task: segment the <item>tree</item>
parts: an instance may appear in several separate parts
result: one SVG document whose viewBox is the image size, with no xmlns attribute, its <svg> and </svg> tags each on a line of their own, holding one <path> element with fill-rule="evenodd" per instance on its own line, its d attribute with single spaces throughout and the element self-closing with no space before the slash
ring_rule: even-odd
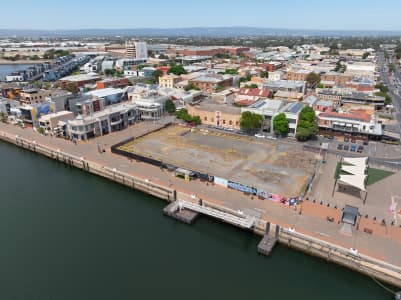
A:
<svg viewBox="0 0 401 300">
<path fill-rule="evenodd" d="M 285 114 L 283 113 L 279 113 L 273 120 L 273 129 L 275 134 L 284 136 L 288 134 L 289 128 L 289 123 L 287 118 Z"/>
<path fill-rule="evenodd" d="M 247 132 L 252 133 L 258 131 L 261 127 L 263 119 L 264 118 L 260 115 L 247 111 L 242 113 L 240 121 L 240 125 L 241 129 Z"/>
<path fill-rule="evenodd" d="M 178 111 L 175 114 L 177 117 L 178 118 L 186 122 L 190 123 L 201 124 L 201 120 L 199 116 L 192 116 L 188 113 L 187 109 L 182 109 Z"/>
<path fill-rule="evenodd" d="M 187 73 L 183 66 L 181 65 L 172 64 L 170 68 L 167 73 L 170 74 L 174 74 L 178 76 L 183 75 L 181 74 L 185 74 Z"/>
<path fill-rule="evenodd" d="M 318 128 L 316 115 L 314 111 L 311 107 L 307 106 L 302 109 L 299 115 L 296 137 L 299 141 L 305 141 L 309 139 L 318 133 Z"/>
<path fill-rule="evenodd" d="M 6 114 L 2 112 L 0 112 L 0 121 L 4 123 L 7 123 L 8 121 L 8 119 L 7 114 Z"/>
<path fill-rule="evenodd" d="M 199 90 L 201 89 L 192 82 L 189 82 L 184 88 L 185 91 L 196 90 L 200 91 Z"/>
<path fill-rule="evenodd" d="M 320 75 L 316 73 L 312 72 L 310 73 L 306 76 L 306 81 L 307 81 L 309 85 L 313 86 L 319 83 L 320 83 L 321 79 Z"/>
<path fill-rule="evenodd" d="M 107 76 L 113 76 L 115 75 L 117 71 L 114 69 L 106 69 L 102 72 Z"/>
<path fill-rule="evenodd" d="M 258 88 L 258 85 L 253 83 L 254 84 L 248 84 L 243 87 L 249 89 L 254 89 Z"/>
<path fill-rule="evenodd" d="M 176 107 L 173 101 L 169 99 L 165 103 L 165 107 L 164 105 L 165 111 L 166 111 L 171 114 L 172 112 L 173 114 L 176 110 Z"/>
<path fill-rule="evenodd" d="M 269 76 L 269 72 L 267 71 L 263 71 L 260 73 L 260 77 L 263 78 L 268 78 Z"/>
<path fill-rule="evenodd" d="M 237 69 L 226 69 L 224 73 L 225 74 L 229 74 L 234 75 L 238 74 L 238 73 Z"/>
<path fill-rule="evenodd" d="M 365 52 L 362 56 L 362 59 L 365 59 L 369 57 L 370 53 L 369 52 Z"/>
<path fill-rule="evenodd" d="M 157 84 L 159 81 L 159 77 L 163 76 L 163 71 L 158 69 L 153 73 L 153 75 Z"/>
</svg>

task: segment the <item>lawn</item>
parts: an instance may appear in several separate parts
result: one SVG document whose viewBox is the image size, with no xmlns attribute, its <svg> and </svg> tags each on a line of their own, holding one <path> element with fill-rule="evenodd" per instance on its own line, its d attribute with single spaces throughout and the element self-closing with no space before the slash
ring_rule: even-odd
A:
<svg viewBox="0 0 401 300">
<path fill-rule="evenodd" d="M 368 170 L 367 186 L 371 185 L 382 180 L 391 175 L 395 173 L 392 172 L 379 169 L 371 168 L 370 168 Z"/>
</svg>

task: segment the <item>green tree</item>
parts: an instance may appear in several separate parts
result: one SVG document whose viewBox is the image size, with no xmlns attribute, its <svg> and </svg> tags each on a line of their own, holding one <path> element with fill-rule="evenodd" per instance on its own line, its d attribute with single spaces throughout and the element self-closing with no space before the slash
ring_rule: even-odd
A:
<svg viewBox="0 0 401 300">
<path fill-rule="evenodd" d="M 306 81 L 307 81 L 309 85 L 313 86 L 320 83 L 321 79 L 320 75 L 316 73 L 313 72 L 309 73 L 306 77 Z"/>
<path fill-rule="evenodd" d="M 269 76 L 269 72 L 267 71 L 263 71 L 260 73 L 260 77 L 263 78 L 268 78 Z"/>
<path fill-rule="evenodd" d="M 305 141 L 309 139 L 318 133 L 318 128 L 316 115 L 314 111 L 311 107 L 307 106 L 302 109 L 299 115 L 296 137 L 299 141 Z"/>
<path fill-rule="evenodd" d="M 117 71 L 114 69 L 106 69 L 103 71 L 104 75 L 109 76 L 115 76 L 115 75 Z"/>
<path fill-rule="evenodd" d="M 175 112 L 176 111 L 176 107 L 173 101 L 172 100 L 168 100 L 166 101 L 164 106 L 165 110 L 166 111 L 171 114 Z"/>
<path fill-rule="evenodd" d="M 238 73 L 237 69 L 226 69 L 224 73 L 225 74 L 229 74 L 234 75 L 238 74 Z"/>
<path fill-rule="evenodd" d="M 247 111 L 242 113 L 240 121 L 240 125 L 241 129 L 249 133 L 253 133 L 259 130 L 260 129 L 262 124 L 263 118 L 261 115 Z"/>
<path fill-rule="evenodd" d="M 258 85 L 256 84 L 248 84 L 243 87 L 249 89 L 254 89 L 258 88 Z"/>
<path fill-rule="evenodd" d="M 178 118 L 189 123 L 201 124 L 201 120 L 199 116 L 192 116 L 188 113 L 187 109 L 182 109 L 178 111 L 175 114 L 177 117 Z"/>
<path fill-rule="evenodd" d="M 375 87 L 375 88 L 380 90 L 381 92 L 386 93 L 389 91 L 388 87 L 383 84 L 384 83 L 378 83 L 380 84 L 376 84 Z"/>
<path fill-rule="evenodd" d="M 160 82 L 159 81 L 159 77 L 163 76 L 163 71 L 158 69 L 153 73 L 153 75 L 156 83 Z"/>
<path fill-rule="evenodd" d="M 7 114 L 6 114 L 2 112 L 0 112 L 0 121 L 4 123 L 7 123 L 8 121 L 8 119 Z"/>
<path fill-rule="evenodd" d="M 178 76 L 184 74 L 186 74 L 187 73 L 183 66 L 182 65 L 172 64 L 170 68 L 167 73 L 170 74 L 174 74 Z"/>
<path fill-rule="evenodd" d="M 196 90 L 200 91 L 199 90 L 201 89 L 192 82 L 189 82 L 184 88 L 185 91 Z"/>
<path fill-rule="evenodd" d="M 370 54 L 369 52 L 365 52 L 362 56 L 362 59 L 367 59 Z"/>
<path fill-rule="evenodd" d="M 273 120 L 273 129 L 276 135 L 280 135 L 284 136 L 288 134 L 289 128 L 289 123 L 287 118 L 285 114 L 283 113 L 279 113 Z"/>
</svg>

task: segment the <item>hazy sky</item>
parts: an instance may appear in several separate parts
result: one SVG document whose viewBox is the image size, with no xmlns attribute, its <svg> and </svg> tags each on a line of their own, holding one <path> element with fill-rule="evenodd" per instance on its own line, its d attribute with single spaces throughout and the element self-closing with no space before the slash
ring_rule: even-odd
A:
<svg viewBox="0 0 401 300">
<path fill-rule="evenodd" d="M 91 28 L 142 28 L 146 27 L 159 28 L 184 27 L 235 26 L 269 27 L 274 28 L 370 30 L 401 30 L 401 0 L 384 0 L 380 1 L 366 0 L 334 0 L 330 1 L 322 0 L 228 0 L 160 0 L 142 1 L 130 0 L 13 0 L 1 2 L 0 28 L 27 29 L 68 29 Z"/>
</svg>

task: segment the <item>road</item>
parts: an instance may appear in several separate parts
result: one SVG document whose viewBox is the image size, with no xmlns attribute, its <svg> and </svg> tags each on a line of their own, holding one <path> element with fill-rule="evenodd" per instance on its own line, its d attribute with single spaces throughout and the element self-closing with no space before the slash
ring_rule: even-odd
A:
<svg viewBox="0 0 401 300">
<path fill-rule="evenodd" d="M 382 81 L 389 89 L 389 94 L 392 98 L 392 102 L 396 111 L 395 117 L 398 122 L 398 127 L 400 134 L 401 132 L 401 90 L 393 82 L 401 82 L 401 74 L 400 69 L 397 65 L 392 79 L 387 72 L 388 69 L 384 55 L 383 51 L 379 52 L 378 61 L 379 65 L 380 77 Z"/>
</svg>

